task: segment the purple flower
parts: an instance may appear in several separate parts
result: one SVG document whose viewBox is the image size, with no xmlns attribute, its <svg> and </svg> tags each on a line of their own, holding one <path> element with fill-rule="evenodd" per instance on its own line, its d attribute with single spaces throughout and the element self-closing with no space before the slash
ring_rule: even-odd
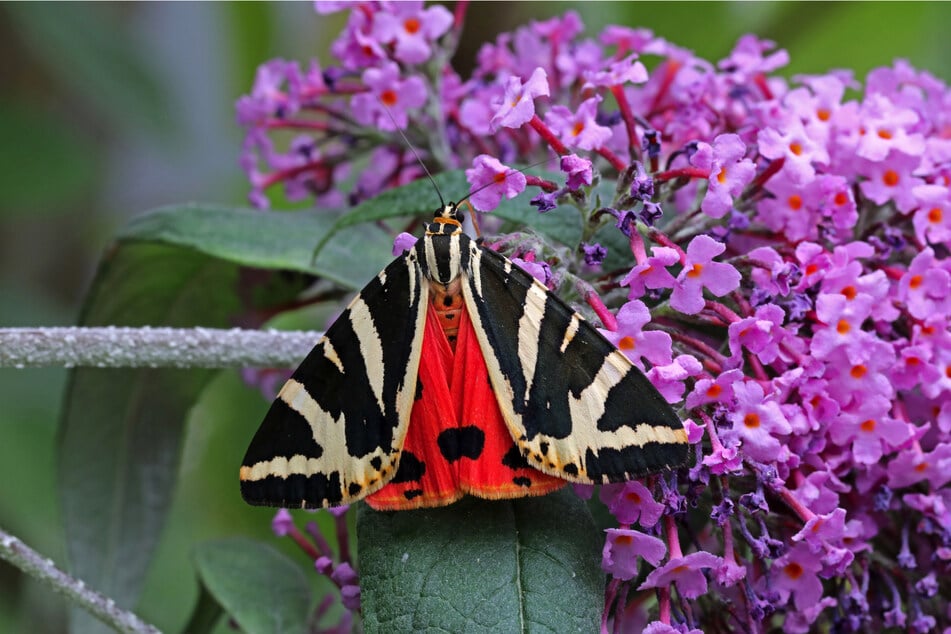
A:
<svg viewBox="0 0 951 634">
<path fill-rule="evenodd" d="M 610 61 L 606 68 L 585 72 L 584 77 L 587 83 L 593 86 L 604 87 L 618 86 L 628 83 L 636 84 L 646 82 L 648 78 L 648 73 L 645 66 L 637 59 L 639 55 L 635 53 L 616 61 Z"/>
<path fill-rule="evenodd" d="M 469 199 L 473 206 L 480 211 L 489 211 L 498 206 L 503 196 L 507 198 L 514 198 L 526 188 L 526 178 L 522 173 L 507 167 L 494 157 L 484 154 L 476 157 L 473 161 L 473 167 L 466 170 L 466 177 L 472 188 L 472 194 Z"/>
<path fill-rule="evenodd" d="M 764 462 L 783 461 L 789 455 L 787 447 L 781 442 L 779 437 L 787 435 L 792 431 L 778 404 L 774 400 L 766 400 L 763 388 L 756 382 L 748 381 L 733 385 L 737 403 L 730 415 L 734 431 L 742 439 L 744 450 L 748 456 Z"/>
<path fill-rule="evenodd" d="M 399 67 L 394 62 L 388 62 L 378 68 L 367 68 L 361 78 L 370 91 L 354 95 L 351 101 L 352 114 L 359 123 L 388 131 L 407 128 L 408 123 L 408 110 L 423 106 L 427 99 L 427 90 L 424 82 L 419 76 L 412 76 L 401 80 Z"/>
<path fill-rule="evenodd" d="M 389 4 L 388 11 L 382 11 L 376 14 L 373 23 L 373 35 L 377 41 L 393 46 L 395 59 L 408 64 L 419 64 L 429 59 L 432 53 L 430 43 L 442 36 L 452 25 L 453 18 L 449 10 L 440 5 L 433 5 L 424 9 L 422 0 L 406 0 Z"/>
<path fill-rule="evenodd" d="M 702 169 L 709 170 L 708 188 L 701 204 L 701 210 L 712 218 L 721 218 L 733 208 L 733 198 L 739 195 L 752 180 L 755 174 L 755 166 L 751 160 L 744 158 L 746 149 L 745 145 L 737 134 L 722 134 L 715 139 L 712 145 L 702 142 L 698 143 L 698 149 L 690 159 L 691 164 Z"/>
<path fill-rule="evenodd" d="M 550 193 L 542 191 L 540 193 L 530 200 L 530 204 L 538 208 L 539 213 L 544 213 L 552 210 L 557 207 L 557 198 L 558 192 Z"/>
<path fill-rule="evenodd" d="M 932 249 L 928 246 L 911 261 L 906 274 L 900 279 L 898 297 L 906 303 L 909 311 L 913 316 L 922 319 L 935 314 L 947 314 L 951 308 L 951 273 L 940 265 Z"/>
<path fill-rule="evenodd" d="M 569 190 L 576 190 L 583 186 L 591 185 L 593 180 L 592 165 L 591 161 L 585 158 L 580 157 L 574 154 L 561 156 L 560 164 L 561 170 L 568 175 L 566 185 Z"/>
<path fill-rule="evenodd" d="M 674 288 L 675 279 L 666 268 L 679 261 L 679 256 L 676 250 L 668 247 L 652 247 L 653 255 L 648 257 L 644 263 L 636 265 L 631 271 L 621 282 L 622 287 L 627 285 L 630 289 L 628 297 L 632 299 L 637 299 L 643 296 L 646 289 Z"/>
<path fill-rule="evenodd" d="M 804 610 L 816 604 L 822 595 L 822 583 L 819 579 L 818 573 L 822 569 L 822 565 L 805 544 L 796 544 L 791 550 L 774 562 L 770 569 L 770 579 L 772 588 L 779 591 L 783 597 L 787 597 L 791 594 L 798 610 Z"/>
<path fill-rule="evenodd" d="M 568 147 L 574 147 L 590 151 L 602 147 L 612 135 L 611 129 L 600 125 L 596 123 L 597 108 L 602 98 L 596 96 L 582 102 L 574 113 L 564 106 L 554 105 L 545 117 L 545 122 L 555 132 Z"/>
<path fill-rule="evenodd" d="M 787 333 L 783 328 L 784 312 L 781 307 L 771 304 L 766 304 L 757 308 L 754 316 L 729 324 L 729 347 L 733 358 L 741 357 L 743 347 L 756 354 L 763 363 L 772 363 L 780 354 L 779 347 Z"/>
<path fill-rule="evenodd" d="M 721 558 L 703 550 L 681 557 L 671 558 L 667 564 L 652 571 L 638 590 L 668 586 L 672 583 L 676 583 L 679 592 L 685 599 L 693 599 L 707 592 L 707 583 L 706 578 L 702 570 L 719 566 Z"/>
<path fill-rule="evenodd" d="M 281 537 L 288 535 L 294 529 L 294 520 L 287 509 L 281 508 L 276 513 L 272 521 L 272 530 L 276 536 Z"/>
<path fill-rule="evenodd" d="M 743 375 L 741 370 L 733 369 L 724 372 L 713 378 L 701 378 L 696 381 L 694 388 L 688 395 L 686 401 L 686 408 L 691 409 L 711 403 L 721 403 L 728 404 L 732 402 L 734 398 L 733 385 L 737 382 L 742 380 Z"/>
<path fill-rule="evenodd" d="M 654 366 L 670 364 L 672 360 L 671 348 L 672 342 L 670 335 L 664 332 L 653 330 L 644 330 L 644 326 L 651 321 L 650 312 L 642 301 L 633 300 L 624 304 L 617 313 L 617 329 L 613 331 L 601 330 L 602 334 L 613 344 L 621 350 L 630 360 L 643 369 L 643 358 Z"/>
<path fill-rule="evenodd" d="M 619 529 L 606 529 L 607 536 L 602 555 L 602 568 L 617 579 L 630 580 L 638 575 L 638 558 L 642 558 L 656 566 L 667 552 L 666 546 L 662 540 L 634 530 L 617 528 Z"/>
<path fill-rule="evenodd" d="M 802 124 L 798 118 L 787 120 L 781 129 L 772 127 L 763 128 L 756 136 L 760 153 L 767 158 L 776 160 L 783 159 L 784 163 L 780 173 L 785 174 L 791 182 L 797 185 L 804 185 L 815 178 L 815 164 L 828 165 L 829 157 L 826 147 L 816 143 L 810 138 Z"/>
<path fill-rule="evenodd" d="M 650 491 L 640 482 L 635 480 L 619 485 L 604 485 L 603 489 L 609 486 L 616 486 L 615 494 L 605 501 L 611 512 L 617 519 L 620 524 L 630 525 L 638 522 L 643 528 L 649 528 L 655 525 L 664 512 L 664 506 L 655 501 Z"/>
<path fill-rule="evenodd" d="M 498 129 L 499 127 L 518 128 L 530 121 L 535 114 L 534 99 L 540 96 L 550 96 L 546 72 L 541 68 L 536 68 L 524 86 L 518 76 L 510 76 L 506 82 L 504 95 L 491 121 L 492 129 Z"/>
<path fill-rule="evenodd" d="M 738 271 L 731 265 L 712 261 L 714 257 L 725 250 L 725 245 L 705 235 L 697 235 L 688 245 L 683 269 L 676 279 L 670 301 L 672 307 L 685 314 L 696 314 L 704 308 L 703 288 L 707 288 L 713 294 L 719 297 L 736 289 L 739 285 L 741 277 Z"/>
<path fill-rule="evenodd" d="M 581 244 L 585 263 L 590 266 L 601 266 L 607 254 L 607 249 L 598 243 L 591 244 Z"/>
</svg>

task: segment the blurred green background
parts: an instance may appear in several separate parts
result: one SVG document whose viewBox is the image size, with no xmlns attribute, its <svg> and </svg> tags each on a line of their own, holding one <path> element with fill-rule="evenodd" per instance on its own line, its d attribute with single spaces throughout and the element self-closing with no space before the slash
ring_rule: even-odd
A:
<svg viewBox="0 0 951 634">
<path fill-rule="evenodd" d="M 234 123 L 233 101 L 250 87 L 257 64 L 273 57 L 329 61 L 328 48 L 345 21 L 345 13 L 317 16 L 310 3 L 280 4 L 246 3 L 2 4 L 0 10 L 0 327 L 73 324 L 99 256 L 128 217 L 157 206 L 193 200 L 243 205 L 247 188 L 236 161 L 243 133 Z M 545 18 L 572 8 L 582 13 L 590 37 L 609 22 L 645 27 L 715 62 L 727 54 L 738 37 L 748 31 L 774 40 L 792 56 L 785 75 L 851 68 L 860 80 L 868 70 L 901 57 L 947 81 L 951 76 L 951 56 L 946 36 L 951 26 L 951 5 L 912 3 L 548 3 L 472 4 L 456 67 L 467 73 L 480 43 L 533 18 Z M 269 540 L 270 511 L 247 507 L 239 500 L 236 467 L 267 404 L 231 371 L 222 373 L 190 418 L 175 505 L 138 612 L 167 632 L 181 630 L 198 593 L 189 550 L 198 541 L 219 536 L 250 534 Z M 64 370 L 0 370 L 0 525 L 61 564 L 64 560 L 63 537 L 55 493 L 54 445 Z M 64 632 L 65 606 L 59 597 L 0 562 L 0 632 Z"/>
</svg>

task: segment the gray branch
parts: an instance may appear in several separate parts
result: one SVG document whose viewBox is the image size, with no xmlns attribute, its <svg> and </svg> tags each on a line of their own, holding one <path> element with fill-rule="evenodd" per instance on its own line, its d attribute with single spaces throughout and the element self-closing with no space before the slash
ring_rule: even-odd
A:
<svg viewBox="0 0 951 634">
<path fill-rule="evenodd" d="M 181 368 L 196 367 L 213 368 L 236 367 L 292 367 L 300 362 L 317 342 L 322 333 L 311 331 L 290 331 L 195 328 L 185 329 L 144 327 L 140 328 L 108 327 L 92 328 L 78 327 L 52 328 L 0 328 L 0 367 L 26 368 L 31 367 L 174 367 Z"/>
<path fill-rule="evenodd" d="M 55 591 L 65 596 L 117 631 L 132 634 L 161 634 L 157 628 L 143 621 L 135 614 L 118 607 L 113 600 L 85 586 L 83 581 L 72 577 L 56 567 L 52 560 L 44 557 L 17 538 L 0 529 L 0 559 L 6 560 L 27 574 L 47 584 Z"/>
</svg>

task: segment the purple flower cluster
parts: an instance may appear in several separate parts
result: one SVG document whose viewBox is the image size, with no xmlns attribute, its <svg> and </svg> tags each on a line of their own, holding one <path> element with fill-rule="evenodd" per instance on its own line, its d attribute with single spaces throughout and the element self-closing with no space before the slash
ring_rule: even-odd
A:
<svg viewBox="0 0 951 634">
<path fill-rule="evenodd" d="M 712 63 L 643 29 L 613 26 L 588 39 L 576 13 L 528 25 L 482 46 L 472 76 L 461 78 L 449 64 L 467 6 L 457 2 L 455 13 L 418 3 L 358 2 L 333 47 L 339 66 L 272 61 L 260 67 L 252 92 L 238 102 L 238 121 L 248 129 L 241 163 L 250 177 L 253 203 L 266 207 L 268 189 L 281 184 L 288 199 L 311 196 L 323 203 L 361 200 L 420 177 L 421 170 L 395 129 L 405 130 L 432 172 L 466 166 L 475 208 L 487 210 L 531 187 L 534 205 L 544 213 L 567 201 L 583 211 L 587 223 L 574 260 L 519 253 L 549 280 L 598 273 L 585 298 L 602 318 L 607 336 L 637 364 L 670 402 L 682 404 L 697 460 L 678 474 L 600 488 L 600 496 L 619 524 L 607 532 L 603 565 L 610 576 L 602 631 L 690 632 L 700 628 L 804 632 L 814 628 L 846 632 L 898 627 L 920 633 L 951 624 L 951 356 L 951 91 L 942 81 L 901 61 L 872 71 L 862 84 L 845 71 L 785 79 L 772 73 L 789 61 L 772 43 L 745 35 L 726 59 Z M 631 259 L 622 269 L 604 270 L 606 249 L 589 238 L 612 222 Z M 512 172 L 506 165 L 546 159 L 563 174 L 561 183 Z M 351 178 L 349 173 L 366 158 L 374 166 Z"/>
</svg>

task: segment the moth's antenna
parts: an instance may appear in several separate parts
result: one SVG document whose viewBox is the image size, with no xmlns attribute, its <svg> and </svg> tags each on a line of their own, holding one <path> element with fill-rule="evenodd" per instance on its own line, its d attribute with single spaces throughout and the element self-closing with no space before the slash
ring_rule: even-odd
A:
<svg viewBox="0 0 951 634">
<path fill-rule="evenodd" d="M 420 157 L 415 148 L 401 129 L 387 106 L 381 100 L 380 102 L 383 108 L 393 123 L 396 130 L 402 138 L 413 154 L 419 164 L 427 176 L 436 191 L 441 203 L 441 208 L 445 208 L 446 204 L 441 194 L 441 192 L 433 177 Z"/>
</svg>

